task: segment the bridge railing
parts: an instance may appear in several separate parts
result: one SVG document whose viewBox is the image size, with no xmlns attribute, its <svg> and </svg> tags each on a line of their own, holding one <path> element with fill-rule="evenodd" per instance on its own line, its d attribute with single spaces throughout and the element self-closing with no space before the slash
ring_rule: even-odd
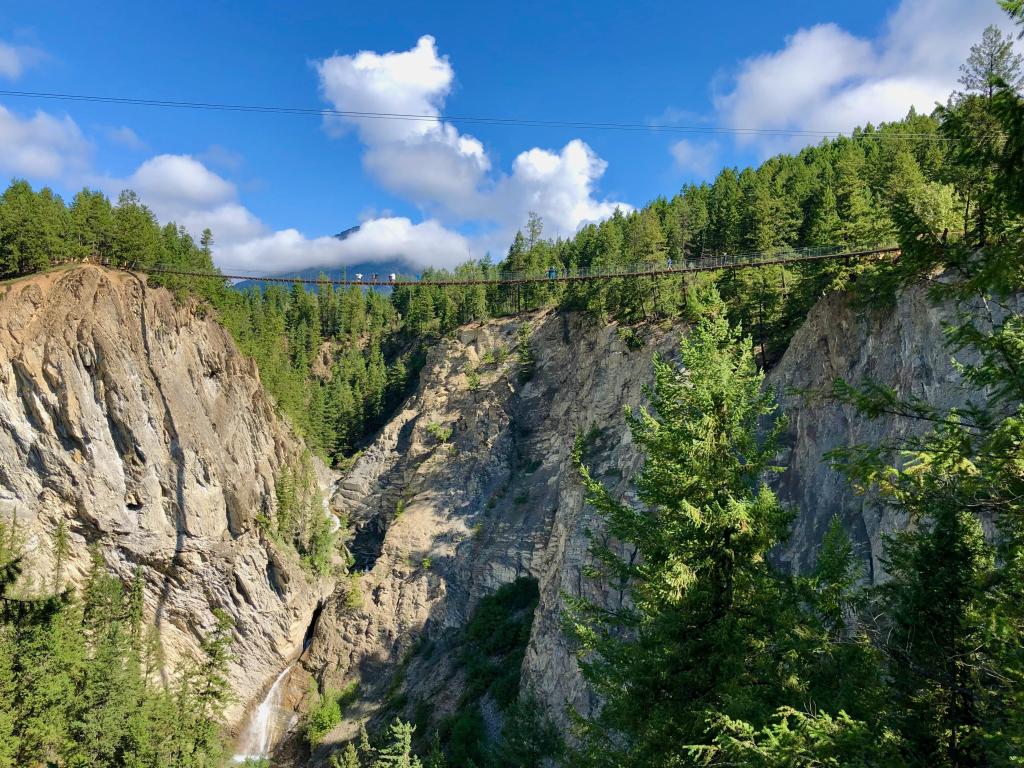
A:
<svg viewBox="0 0 1024 768">
<path fill-rule="evenodd" d="M 751 253 L 723 254 L 708 254 L 675 260 L 670 265 L 667 259 L 659 262 L 647 262 L 622 265 L 589 267 L 584 269 L 555 267 L 553 275 L 550 268 L 536 271 L 507 271 L 498 273 L 498 281 L 509 282 L 539 281 L 547 277 L 552 279 L 593 278 L 606 277 L 610 279 L 652 273 L 662 274 L 676 272 L 683 273 L 697 271 L 732 268 L 763 263 L 782 263 L 808 261 L 847 254 L 852 255 L 884 251 L 896 247 L 889 244 L 871 244 L 848 246 L 830 246 L 799 248 L 779 248 Z M 445 279 L 438 275 L 437 280 Z"/>
<path fill-rule="evenodd" d="M 360 275 L 357 279 L 327 280 L 281 276 L 262 276 L 181 270 L 161 267 L 151 267 L 147 270 L 154 274 L 165 274 L 233 281 L 248 280 L 256 282 L 323 284 L 381 287 L 423 284 L 456 285 L 492 284 L 625 278 L 649 275 L 668 275 L 765 265 L 797 263 L 822 259 L 891 254 L 898 251 L 898 246 L 874 244 L 801 248 L 779 248 L 753 253 L 723 254 L 708 254 L 687 257 L 670 263 L 668 259 L 662 261 L 610 266 L 600 266 L 583 269 L 550 266 L 539 271 L 518 271 L 484 274 L 474 277 L 466 277 L 450 274 L 428 274 L 419 279 L 399 276 L 393 281 L 390 276 L 372 274 L 367 280 Z"/>
</svg>

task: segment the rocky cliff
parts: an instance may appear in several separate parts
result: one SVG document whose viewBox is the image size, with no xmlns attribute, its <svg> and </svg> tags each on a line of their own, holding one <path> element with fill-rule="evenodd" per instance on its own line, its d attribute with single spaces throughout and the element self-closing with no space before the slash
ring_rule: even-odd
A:
<svg viewBox="0 0 1024 768">
<path fill-rule="evenodd" d="M 304 573 L 295 555 L 264 539 L 254 521 L 274 506 L 274 475 L 303 450 L 301 444 L 277 418 L 253 363 L 239 354 L 226 330 L 161 289 L 150 289 L 140 277 L 85 266 L 15 282 L 0 289 L 0 520 L 17 523 L 30 563 L 29 586 L 81 585 L 89 565 L 89 545 L 99 546 L 110 567 L 126 580 L 138 569 L 144 579 L 146 615 L 158 627 L 169 666 L 197 651 L 199 638 L 214 626 L 213 609 L 222 608 L 234 618 L 236 643 L 229 677 L 237 699 L 227 716 L 234 722 L 301 645 L 323 589 Z M 70 551 L 58 574 L 54 535 L 61 520 L 70 532 Z"/>
<path fill-rule="evenodd" d="M 332 503 L 354 521 L 358 579 L 337 593 L 321 617 L 304 664 L 334 687 L 349 679 L 360 679 L 364 699 L 350 714 L 361 717 L 371 714 L 388 699 L 408 718 L 418 701 L 429 701 L 434 722 L 455 708 L 463 683 L 444 642 L 465 623 L 479 598 L 522 575 L 539 581 L 540 597 L 523 668 L 523 681 L 564 725 L 567 704 L 586 712 L 593 703 L 581 680 L 559 624 L 564 592 L 617 602 L 621 593 L 583 578 L 590 543 L 587 531 L 600 529 L 592 511 L 583 505 L 583 492 L 570 456 L 576 436 L 587 436 L 586 461 L 611 485 L 625 492 L 639 459 L 623 421 L 623 407 L 640 402 L 642 385 L 649 379 L 653 351 L 671 352 L 679 336 L 673 328 L 648 331 L 645 338 L 625 343 L 615 329 L 581 316 L 550 312 L 513 320 L 498 320 L 462 329 L 457 338 L 445 340 L 431 351 L 417 390 L 342 480 Z M 518 329 L 523 322 L 530 323 L 529 362 L 516 350 Z M 333 734 L 334 742 L 352 736 L 351 720 Z M 426 645 L 442 652 L 421 652 Z"/>
<path fill-rule="evenodd" d="M 62 519 L 71 530 L 72 548 L 60 580 L 80 584 L 88 565 L 87 545 L 96 543 L 124 579 L 140 568 L 145 580 L 147 615 L 158 625 L 171 661 L 193 652 L 219 606 L 236 619 L 236 663 L 230 674 L 240 702 L 229 714 L 234 721 L 302 648 L 306 630 L 313 631 L 298 668 L 286 678 L 283 702 L 300 709 L 311 675 L 332 689 L 359 680 L 360 696 L 318 756 L 351 735 L 359 719 L 423 715 L 434 725 L 455 709 L 467 681 L 453 644 L 482 597 L 523 575 L 537 580 L 539 598 L 522 667 L 522 681 L 562 726 L 569 706 L 588 713 L 596 703 L 583 683 L 559 624 L 568 594 L 616 605 L 625 597 L 618 586 L 587 579 L 591 535 L 601 536 L 601 523 L 585 504 L 571 456 L 574 441 L 582 435 L 584 460 L 608 486 L 625 495 L 640 461 L 622 416 L 623 406 L 641 403 L 653 352 L 672 355 L 683 324 L 625 331 L 573 314 L 548 312 L 468 326 L 431 349 L 416 390 L 337 483 L 329 505 L 353 524 L 354 574 L 336 585 L 312 582 L 293 555 L 261 537 L 254 520 L 274 507 L 274 477 L 301 452 L 301 444 L 276 417 L 251 362 L 240 356 L 222 327 L 132 276 L 87 267 L 13 283 L 0 294 L 0 516 L 16 519 L 30 552 L 31 580 L 49 584 L 55 576 L 54 532 Z M 778 557 L 798 570 L 812 566 L 822 532 L 837 514 L 860 548 L 872 580 L 882 579 L 882 535 L 907 523 L 875 499 L 857 497 L 822 458 L 832 447 L 897 438 L 925 426 L 892 417 L 870 422 L 848 408 L 807 393 L 827 391 L 836 378 L 877 380 L 946 406 L 968 400 L 944 343 L 942 328 L 954 315 L 914 287 L 888 309 L 861 313 L 843 295 L 828 296 L 816 306 L 769 378 L 790 420 L 776 489 L 798 512 L 792 538 Z M 488 712 L 488 727 L 497 730 L 501 713 Z"/>
<path fill-rule="evenodd" d="M 585 578 L 591 534 L 600 536 L 600 522 L 587 507 L 569 454 L 576 436 L 586 435 L 584 459 L 608 485 L 625 494 L 640 461 L 622 417 L 623 405 L 640 403 L 655 351 L 672 354 L 683 325 L 644 330 L 638 337 L 572 314 L 543 313 L 530 317 L 532 372 L 524 377 L 513 352 L 520 320 L 498 320 L 471 327 L 433 348 L 415 394 L 361 456 L 339 486 L 332 503 L 355 522 L 358 578 L 338 591 L 319 622 L 305 665 L 307 670 L 333 685 L 359 679 L 363 697 L 327 744 L 351 737 L 356 721 L 382 710 L 412 718 L 417 700 L 429 702 L 432 723 L 453 710 L 465 683 L 444 640 L 465 623 L 480 597 L 524 574 L 538 579 L 540 594 L 521 678 L 557 722 L 565 726 L 567 705 L 587 713 L 594 705 L 559 626 L 566 594 L 615 604 L 624 597 L 617 587 Z M 897 438 L 926 426 L 894 418 L 869 421 L 850 409 L 809 393 L 828 391 L 837 377 L 856 383 L 868 377 L 944 406 L 965 402 L 972 394 L 962 388 L 943 338 L 943 325 L 955 317 L 951 306 L 935 307 L 920 286 L 905 291 L 892 308 L 858 311 L 844 294 L 828 296 L 815 307 L 768 379 L 790 420 L 781 461 L 789 468 L 773 480 L 782 498 L 798 511 L 792 537 L 778 557 L 796 570 L 812 567 L 822 534 L 837 514 L 859 547 L 870 579 L 881 580 L 882 535 L 908 522 L 873 498 L 858 497 L 824 459 L 832 447 Z"/>
<path fill-rule="evenodd" d="M 814 564 L 819 544 L 833 517 L 838 515 L 865 564 L 867 579 L 876 583 L 886 578 L 882 559 L 885 534 L 904 528 L 908 522 L 902 514 L 873 497 L 854 494 L 843 476 L 829 466 L 825 454 L 836 448 L 862 444 L 891 446 L 907 435 L 922 434 L 931 424 L 900 417 L 865 418 L 852 407 L 823 398 L 838 378 L 855 385 L 869 379 L 894 388 L 903 398 L 916 397 L 942 408 L 960 407 L 978 396 L 961 382 L 943 331 L 958 318 L 952 303 L 935 304 L 923 284 L 904 289 L 893 306 L 872 310 L 858 309 L 844 293 L 827 296 L 814 307 L 792 341 L 781 362 L 768 378 L 789 420 L 780 463 L 787 468 L 774 482 L 780 498 L 798 510 L 793 532 L 779 558 L 803 572 Z M 1024 312 L 1024 297 L 1016 296 L 1004 307 L 968 305 L 979 323 L 991 313 L 997 317 L 1005 311 Z M 970 351 L 956 354 L 960 362 L 974 361 Z"/>
</svg>

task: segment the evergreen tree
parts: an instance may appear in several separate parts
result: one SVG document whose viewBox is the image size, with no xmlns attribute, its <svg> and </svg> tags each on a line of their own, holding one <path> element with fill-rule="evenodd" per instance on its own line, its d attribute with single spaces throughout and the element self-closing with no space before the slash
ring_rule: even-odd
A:
<svg viewBox="0 0 1024 768">
<path fill-rule="evenodd" d="M 113 229 L 111 235 L 110 253 L 114 263 L 119 266 L 144 268 L 159 263 L 162 252 L 158 225 L 151 210 L 142 203 L 134 192 L 126 190 L 120 196 L 113 214 Z"/>
<path fill-rule="evenodd" d="M 358 737 L 357 746 L 358 757 L 364 766 L 373 766 L 377 753 L 371 744 L 364 721 L 360 726 Z"/>
<path fill-rule="evenodd" d="M 332 755 L 331 759 L 331 763 L 334 768 L 361 768 L 361 764 L 355 747 L 353 742 L 347 743 L 340 759 L 336 755 Z"/>
<path fill-rule="evenodd" d="M 984 249 L 969 241 L 939 244 L 920 223 L 917 239 L 909 239 L 908 255 L 919 264 L 944 263 L 955 268 L 958 279 L 935 287 L 932 295 L 958 305 L 958 320 L 948 328 L 951 354 L 970 352 L 969 361 L 957 364 L 972 397 L 965 407 L 946 410 L 920 399 L 899 397 L 893 390 L 868 382 L 855 389 L 839 381 L 836 394 L 868 415 L 896 414 L 934 425 L 925 435 L 884 446 L 859 446 L 836 453 L 837 462 L 861 488 L 880 493 L 907 513 L 916 525 L 888 541 L 885 558 L 891 579 L 879 590 L 880 624 L 877 631 L 891 681 L 892 721 L 902 740 L 904 757 L 911 765 L 968 766 L 1011 765 L 1021 753 L 1024 721 L 1024 639 L 1024 575 L 1020 568 L 1024 526 L 1024 475 L 1020 467 L 1020 446 L 1024 444 L 1024 318 L 1004 305 L 1008 296 L 1024 289 L 1023 196 L 1017 194 L 1024 174 L 1019 161 L 1005 162 L 1001 146 L 1024 142 L 1024 103 L 1008 84 L 995 82 L 991 99 L 999 146 L 974 144 L 954 116 L 951 151 L 964 168 L 976 163 L 984 173 L 958 177 L 970 184 L 985 178 Z M 985 536 L 981 520 L 995 526 L 995 535 Z M 914 221 L 905 225 L 913 235 Z"/>
<path fill-rule="evenodd" d="M 575 600 L 572 629 L 581 644 L 581 670 L 605 701 L 598 716 L 580 723 L 583 744 L 572 764 L 602 766 L 693 764 L 714 745 L 715 728 L 727 720 L 765 726 L 777 708 L 796 705 L 812 695 L 806 679 L 816 653 L 802 644 L 816 635 L 814 617 L 805 612 L 792 584 L 767 564 L 767 553 L 784 538 L 791 515 L 763 482 L 775 453 L 774 439 L 783 425 L 778 417 L 764 435 L 759 423 L 777 411 L 771 396 L 761 390 L 762 376 L 755 366 L 749 341 L 742 341 L 722 317 L 722 307 L 711 302 L 711 310 L 680 343 L 680 365 L 656 359 L 650 410 L 628 415 L 635 442 L 645 453 L 645 464 L 635 483 L 641 507 L 618 501 L 580 464 L 589 500 L 605 518 L 608 536 L 635 546 L 635 555 L 623 559 L 609 548 L 594 548 L 608 581 L 628 588 L 632 604 L 616 610 Z"/>
<path fill-rule="evenodd" d="M 415 730 L 414 725 L 396 719 L 389 727 L 387 733 L 387 741 L 379 748 L 373 768 L 422 768 L 422 764 L 418 757 L 412 752 L 412 736 Z"/>
<path fill-rule="evenodd" d="M 997 26 L 991 24 L 984 30 L 981 42 L 972 46 L 968 60 L 960 67 L 961 75 L 959 81 L 969 93 L 976 93 L 984 95 L 991 99 L 999 86 L 1000 80 L 1012 89 L 1019 90 L 1024 84 L 1024 75 L 1021 70 L 1024 65 L 1024 56 L 1014 53 L 1012 40 L 1003 34 Z"/>
</svg>

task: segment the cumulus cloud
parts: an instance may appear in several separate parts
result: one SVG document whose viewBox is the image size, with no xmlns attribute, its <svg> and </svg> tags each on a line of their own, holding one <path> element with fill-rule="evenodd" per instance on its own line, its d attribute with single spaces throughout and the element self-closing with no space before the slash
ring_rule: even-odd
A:
<svg viewBox="0 0 1024 768">
<path fill-rule="evenodd" d="M 268 271 L 268 265 L 273 265 L 279 270 L 295 271 L 318 266 L 342 266 L 355 263 L 401 260 L 416 268 L 431 266 L 452 267 L 467 260 L 471 255 L 468 240 L 432 220 L 414 224 L 405 216 L 373 219 L 363 223 L 357 231 L 342 240 L 332 237 L 307 238 L 295 229 L 282 230 L 218 249 L 217 261 L 225 269 Z"/>
<path fill-rule="evenodd" d="M 706 178 L 713 174 L 717 168 L 717 161 L 719 149 L 717 142 L 697 142 L 684 139 L 673 143 L 670 147 L 670 152 L 678 169 L 687 174 L 700 179 Z"/>
<path fill-rule="evenodd" d="M 40 60 L 43 56 L 42 52 L 32 47 L 13 45 L 0 40 L 0 77 L 12 80 L 18 79 L 26 68 Z"/>
<path fill-rule="evenodd" d="M 128 178 L 108 181 L 105 185 L 112 195 L 115 189 L 133 189 L 162 222 L 175 221 L 197 237 L 207 227 L 213 231 L 217 243 L 227 245 L 266 235 L 267 227 L 251 212 L 239 203 L 235 185 L 212 171 L 196 158 L 188 155 L 163 154 L 151 158 L 142 163 Z"/>
<path fill-rule="evenodd" d="M 208 227 L 215 236 L 215 257 L 219 256 L 220 250 L 268 235 L 269 229 L 262 221 L 239 201 L 236 186 L 211 170 L 197 158 L 189 155 L 161 154 L 148 159 L 126 178 L 102 178 L 95 181 L 112 198 L 124 189 L 133 189 L 161 223 L 174 222 L 184 228 L 197 238 Z M 271 261 L 263 266 L 268 270 L 288 268 L 288 264 Z"/>
<path fill-rule="evenodd" d="M 134 130 L 127 126 L 108 126 L 102 130 L 108 141 L 112 142 L 132 151 L 140 151 L 144 150 L 148 147 L 137 134 Z"/>
<path fill-rule="evenodd" d="M 0 105 L 0 146 L 4 147 L 0 155 L 0 171 L 9 175 L 24 176 L 47 181 L 54 181 L 85 172 L 91 159 L 92 145 L 86 140 L 78 126 L 70 117 L 56 117 L 40 110 L 31 117 L 22 117 Z"/>
<path fill-rule="evenodd" d="M 335 110 L 358 114 L 325 116 L 325 127 L 333 136 L 353 129 L 365 147 L 363 161 L 366 171 L 384 187 L 450 223 L 472 221 L 490 229 L 489 241 L 506 243 L 512 232 L 524 223 L 530 210 L 541 214 L 550 235 L 569 235 L 584 223 L 608 217 L 617 206 L 629 210 L 627 204 L 596 199 L 594 190 L 607 165 L 583 141 L 573 140 L 557 151 L 535 148 L 522 152 L 514 161 L 510 173 L 496 172 L 481 141 L 439 118 L 456 76 L 448 57 L 439 55 L 434 37 L 424 36 L 408 51 L 382 53 L 364 51 L 351 55 L 335 55 L 316 63 L 321 93 Z M 409 116 L 401 120 L 374 119 L 364 115 L 383 112 Z"/>
<path fill-rule="evenodd" d="M 191 156 L 163 154 L 149 159 L 140 165 L 127 181 L 127 185 L 136 191 L 155 209 L 171 210 L 197 207 L 204 208 L 228 202 L 236 196 L 234 185 L 209 169 L 203 164 Z"/>
<path fill-rule="evenodd" d="M 415 268 L 431 265 L 453 266 L 471 257 L 468 240 L 431 219 L 417 224 L 404 217 L 383 216 L 364 221 L 357 232 L 342 240 L 332 237 L 309 237 L 293 228 L 273 231 L 239 201 L 237 187 L 193 156 L 164 154 L 146 160 L 128 178 L 104 180 L 103 186 L 112 194 L 125 187 L 135 190 L 161 222 L 174 221 L 197 237 L 207 227 L 213 231 L 215 239 L 214 255 L 216 263 L 227 271 L 288 272 L 319 266 L 340 266 L 357 262 L 403 261 Z"/>
<path fill-rule="evenodd" d="M 714 96 L 714 107 L 721 123 L 729 127 L 766 130 L 779 129 L 802 131 L 847 132 L 860 124 L 901 119 L 911 106 L 926 114 L 956 88 L 960 66 L 987 24 L 1005 24 L 1005 18 L 995 3 L 966 0 L 902 0 L 876 39 L 860 38 L 831 23 L 800 30 L 786 39 L 784 48 L 742 61 L 727 90 Z M 778 137 L 740 134 L 740 144 L 754 145 L 766 154 L 815 141 L 815 137 Z"/>
<path fill-rule="evenodd" d="M 325 116 L 325 128 L 334 135 L 353 130 L 364 146 L 363 167 L 384 187 L 408 199 L 427 213 L 421 222 L 383 212 L 363 222 L 359 230 L 342 241 L 332 237 L 310 237 L 294 229 L 272 230 L 240 202 L 237 186 L 207 165 L 237 168 L 237 159 L 216 146 L 202 156 L 162 154 L 149 158 L 124 179 L 98 175 L 90 170 L 87 154 L 90 148 L 73 121 L 40 113 L 30 119 L 19 118 L 0 107 L 0 141 L 9 148 L 0 159 L 0 167 L 35 177 L 69 179 L 72 164 L 79 176 L 114 196 L 124 188 L 134 189 L 162 222 L 175 221 L 196 236 L 207 226 L 215 233 L 215 261 L 228 270 L 286 271 L 359 262 L 402 260 L 414 267 L 455 265 L 490 250 L 502 251 L 532 210 L 544 217 L 548 235 L 568 235 L 586 223 L 600 220 L 629 205 L 597 197 L 596 186 L 607 166 L 585 142 L 575 139 L 559 149 L 532 148 L 518 154 L 507 173 L 495 170 L 482 142 L 440 119 L 442 107 L 453 86 L 455 73 L 447 57 L 439 55 L 434 38 L 424 35 L 411 50 L 381 54 L 369 51 L 332 57 L 316 63 L 322 96 L 337 109 L 361 113 L 398 113 L 425 119 L 376 120 L 366 116 Z M 142 144 L 131 129 L 124 127 L 106 130 L 107 138 L 135 148 Z M 476 234 L 471 240 L 452 228 L 468 223 Z"/>
</svg>

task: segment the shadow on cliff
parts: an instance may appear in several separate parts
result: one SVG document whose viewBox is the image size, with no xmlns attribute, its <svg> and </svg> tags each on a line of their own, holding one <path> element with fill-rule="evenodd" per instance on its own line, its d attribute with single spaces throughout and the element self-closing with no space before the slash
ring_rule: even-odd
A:
<svg viewBox="0 0 1024 768">
<path fill-rule="evenodd" d="M 140 331 L 151 379 L 163 413 L 164 440 L 175 466 L 175 483 L 173 504 L 175 532 L 176 537 L 174 554 L 165 572 L 158 599 L 155 615 L 155 624 L 158 629 L 162 628 L 166 606 L 178 569 L 181 565 L 181 557 L 187 532 L 185 510 L 186 461 L 176 426 L 173 419 L 168 399 L 163 389 L 160 377 L 154 365 L 154 359 L 150 341 L 147 314 L 148 287 L 145 278 L 134 273 L 130 273 L 139 285 L 140 291 Z"/>
</svg>

